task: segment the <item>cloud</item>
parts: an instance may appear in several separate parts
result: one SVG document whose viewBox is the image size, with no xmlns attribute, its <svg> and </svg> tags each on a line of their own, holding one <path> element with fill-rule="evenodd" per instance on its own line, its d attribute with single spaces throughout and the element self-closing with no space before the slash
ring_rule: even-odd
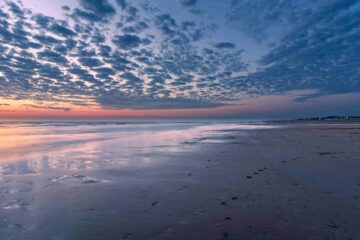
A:
<svg viewBox="0 0 360 240">
<path fill-rule="evenodd" d="M 178 0 L 180 4 L 187 7 L 192 6 L 194 6 L 197 2 L 197 0 Z"/>
<path fill-rule="evenodd" d="M 78 59 L 81 64 L 87 67 L 91 68 L 96 67 L 98 67 L 104 64 L 100 61 L 100 60 L 96 58 L 86 57 L 82 57 Z"/>
<path fill-rule="evenodd" d="M 97 15 L 105 17 L 111 16 L 115 14 L 116 12 L 115 8 L 106 0 L 80 0 L 80 4 L 87 10 L 92 12 Z"/>
<path fill-rule="evenodd" d="M 140 110 L 149 109 L 186 109 L 209 108 L 213 108 L 226 105 L 221 103 L 212 103 L 205 101 L 194 100 L 183 98 L 155 98 L 143 97 L 135 98 L 134 97 L 107 95 L 109 96 L 103 96 L 97 99 L 98 101 L 104 109 L 136 109 Z"/>
<path fill-rule="evenodd" d="M 266 94 L 270 92 L 279 93 L 292 90 L 311 89 L 317 89 L 318 93 L 307 97 L 316 97 L 328 94 L 338 93 L 355 92 L 360 91 L 360 74 L 356 69 L 360 67 L 357 60 L 356 52 L 360 51 L 360 46 L 357 44 L 352 44 L 360 33 L 360 30 L 356 27 L 360 22 L 360 4 L 353 1 L 345 2 L 339 1 L 336 1 L 315 11 L 306 19 L 304 19 L 302 24 L 295 25 L 293 29 L 267 54 L 262 58 L 260 63 L 264 66 L 262 69 L 246 78 L 242 78 L 243 81 L 251 82 L 261 94 Z"/>
<path fill-rule="evenodd" d="M 127 6 L 127 1 L 125 0 L 116 0 L 117 4 L 122 8 L 123 11 Z"/>
<path fill-rule="evenodd" d="M 60 8 L 63 8 L 61 9 L 65 11 L 69 11 L 72 9 L 68 6 L 65 5 Z"/>
<path fill-rule="evenodd" d="M 118 48 L 125 49 L 129 49 L 139 47 L 142 42 L 142 41 L 137 35 L 129 34 L 126 34 L 122 35 L 118 35 L 113 38 L 112 41 Z"/>
<path fill-rule="evenodd" d="M 93 83 L 93 84 L 97 83 L 97 79 L 90 73 L 85 69 L 78 65 L 73 64 L 72 66 L 71 64 L 71 68 L 68 69 L 69 73 L 70 73 L 78 77 L 81 81 L 85 81 L 89 83 Z"/>
<path fill-rule="evenodd" d="M 67 58 L 58 53 L 57 53 L 53 51 L 47 50 L 43 50 L 45 51 L 39 52 L 37 53 L 38 57 L 45 60 L 59 64 L 63 64 L 62 65 L 69 63 L 68 62 Z"/>
<path fill-rule="evenodd" d="M 52 45 L 57 44 L 61 42 L 60 40 L 50 36 L 44 35 L 37 35 L 37 34 L 33 36 L 33 38 L 43 44 L 48 45 Z"/>
<path fill-rule="evenodd" d="M 86 20 L 92 22 L 106 22 L 107 20 L 108 19 L 104 18 L 100 15 L 98 15 L 94 13 L 89 11 L 85 11 L 81 9 L 76 8 L 71 16 L 76 19 L 78 18 Z"/>
<path fill-rule="evenodd" d="M 56 107 L 54 106 L 39 105 L 29 104 L 25 104 L 24 106 L 32 108 L 43 109 L 56 110 L 60 110 L 66 112 L 68 112 L 72 110 L 71 108 Z"/>
<path fill-rule="evenodd" d="M 199 16 L 204 14 L 205 12 L 205 11 L 197 7 L 197 0 L 178 0 L 178 3 L 182 6 L 186 8 L 191 13 Z"/>
<path fill-rule="evenodd" d="M 51 17 L 49 17 L 42 14 L 37 14 L 33 16 L 33 18 L 38 25 L 43 28 L 48 28 L 51 22 L 52 22 L 55 20 Z"/>
<path fill-rule="evenodd" d="M 228 42 L 219 42 L 221 43 L 214 44 L 214 48 L 215 47 L 219 49 L 232 49 L 236 47 L 234 43 Z"/>
<path fill-rule="evenodd" d="M 101 68 L 96 68 L 92 70 L 96 72 L 96 76 L 98 79 L 102 79 L 104 80 L 108 79 L 109 80 L 110 78 L 111 82 L 113 78 L 111 77 L 113 76 L 117 73 L 116 72 L 114 69 L 106 67 L 99 67 Z"/>
<path fill-rule="evenodd" d="M 122 30 L 125 33 L 139 33 L 149 28 L 148 24 L 144 23 L 146 22 L 140 21 L 135 24 L 135 25 L 123 27 Z"/>
<path fill-rule="evenodd" d="M 156 18 L 156 23 L 160 28 L 165 35 L 172 36 L 175 34 L 177 27 L 176 21 L 169 15 L 171 14 L 161 14 L 163 15 L 158 15 Z"/>
<path fill-rule="evenodd" d="M 90 22 L 107 22 L 116 14 L 116 10 L 112 4 L 107 0 L 80 0 L 80 6 L 83 8 L 75 8 L 71 15 L 70 16 L 76 20 L 79 19 L 83 19 Z"/>
<path fill-rule="evenodd" d="M 125 84 L 123 86 L 125 89 L 133 95 L 136 96 L 143 95 L 144 91 L 143 86 L 144 88 L 144 81 L 137 76 L 130 72 L 127 72 L 120 75 L 121 78 L 127 80 Z"/>
<path fill-rule="evenodd" d="M 11 12 L 12 12 L 20 18 L 22 18 L 24 14 L 24 12 L 18 5 L 11 1 L 9 1 L 8 4 L 9 7 Z"/>
<path fill-rule="evenodd" d="M 133 6 L 127 6 L 125 10 L 123 11 L 123 15 L 121 16 L 121 20 L 126 23 L 133 22 L 138 18 L 138 14 L 139 12 L 138 8 L 137 8 Z"/>
<path fill-rule="evenodd" d="M 321 1 L 304 0 L 300 2 L 295 0 L 284 1 L 278 0 L 269 1 L 263 0 L 244 0 L 240 1 L 234 0 L 230 0 L 230 10 L 227 14 L 227 20 L 239 30 L 261 42 L 276 40 L 276 38 L 281 37 L 287 34 L 291 28 L 302 23 L 304 19 L 306 19 L 318 8 L 321 3 Z"/>
<path fill-rule="evenodd" d="M 74 31 L 63 25 L 56 23 L 55 23 L 48 29 L 51 31 L 56 34 L 60 35 L 64 37 L 73 37 L 77 34 Z"/>
</svg>

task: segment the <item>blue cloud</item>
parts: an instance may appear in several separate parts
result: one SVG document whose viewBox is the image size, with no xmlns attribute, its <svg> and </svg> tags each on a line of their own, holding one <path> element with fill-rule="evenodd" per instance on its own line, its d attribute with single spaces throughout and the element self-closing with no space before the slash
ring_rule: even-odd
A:
<svg viewBox="0 0 360 240">
<path fill-rule="evenodd" d="M 61 42 L 60 40 L 55 38 L 51 36 L 43 35 L 34 35 L 33 38 L 37 40 L 41 43 L 46 45 L 50 45 L 57 44 Z"/>
<path fill-rule="evenodd" d="M 55 23 L 48 29 L 51 31 L 56 34 L 60 35 L 64 37 L 73 37 L 77 34 L 74 31 L 63 25 L 57 24 L 59 23 Z"/>
<path fill-rule="evenodd" d="M 42 14 L 36 14 L 33 18 L 38 25 L 42 28 L 48 28 L 51 22 L 52 23 L 54 20 L 54 18 L 47 16 L 46 16 Z"/>
<path fill-rule="evenodd" d="M 7 3 L 9 4 L 8 5 L 10 9 L 10 11 L 11 11 L 20 18 L 22 18 L 24 14 L 24 12 L 18 5 L 11 1 Z"/>
<path fill-rule="evenodd" d="M 156 18 L 156 23 L 160 28 L 164 34 L 171 36 L 172 36 L 176 33 L 177 25 L 176 21 L 168 14 L 161 14 L 163 15 L 158 15 Z"/>
<path fill-rule="evenodd" d="M 127 6 L 127 1 L 125 0 L 116 0 L 117 4 L 124 10 Z"/>
<path fill-rule="evenodd" d="M 102 106 L 105 109 L 122 109 L 126 108 L 135 109 L 185 109 L 208 108 L 212 108 L 222 106 L 225 104 L 217 103 L 211 103 L 206 101 L 186 99 L 187 98 L 173 98 L 165 97 L 161 98 L 139 97 L 135 97 L 123 95 L 114 95 L 110 94 L 108 95 L 99 97 L 97 100 Z"/>
<path fill-rule="evenodd" d="M 63 55 L 53 51 L 47 50 L 43 50 L 45 51 L 39 52 L 37 54 L 40 59 L 41 59 L 63 65 L 68 63 L 68 62 L 67 58 L 63 56 Z"/>
<path fill-rule="evenodd" d="M 61 110 L 65 112 L 68 112 L 72 110 L 71 108 L 55 107 L 56 106 L 42 105 L 26 104 L 25 106 L 32 108 L 45 109 L 57 110 Z"/>
<path fill-rule="evenodd" d="M 111 16 L 115 14 L 116 12 L 115 8 L 106 0 L 80 0 L 80 4 L 87 10 L 94 13 L 94 14 L 105 17 Z"/>
<path fill-rule="evenodd" d="M 360 26 L 360 5 L 355 1 L 341 2 L 343 1 L 334 1 L 334 3 L 324 6 L 311 14 L 302 24 L 297 25 L 266 55 L 262 58 L 260 63 L 267 67 L 251 75 L 246 81 L 252 81 L 257 87 L 262 94 L 269 92 L 280 93 L 291 90 L 312 89 L 316 89 L 320 92 L 312 97 L 335 93 L 355 92 L 360 91 L 360 74 L 356 70 L 358 57 L 356 53 L 360 50 L 359 44 L 350 44 L 356 42 L 360 32 L 357 26 Z"/>
<path fill-rule="evenodd" d="M 95 67 L 99 67 L 99 66 L 103 65 L 103 62 L 96 58 L 86 57 L 82 57 L 78 59 L 81 64 L 87 67 L 91 68 Z"/>
<path fill-rule="evenodd" d="M 118 35 L 113 38 L 112 41 L 118 48 L 125 49 L 129 49 L 139 47 L 142 42 L 142 41 L 137 35 L 129 34 L 126 34 L 122 35 Z"/>
<path fill-rule="evenodd" d="M 75 8 L 71 14 L 69 14 L 73 19 L 77 20 L 82 19 L 91 22 L 107 22 L 116 14 L 116 10 L 112 4 L 106 0 L 80 0 L 80 4 L 82 8 Z"/>
<path fill-rule="evenodd" d="M 66 11 L 70 11 L 71 9 L 69 6 L 65 5 L 61 7 L 62 9 L 62 10 Z"/>
<path fill-rule="evenodd" d="M 214 47 L 221 49 L 232 49 L 236 47 L 234 43 L 228 42 L 219 42 L 221 43 L 214 44 Z"/>
<path fill-rule="evenodd" d="M 85 11 L 77 8 L 77 9 L 74 10 L 72 16 L 73 18 L 78 19 L 78 18 L 86 20 L 92 22 L 97 22 L 106 21 L 100 14 L 100 16 L 94 13 L 89 11 Z"/>
<path fill-rule="evenodd" d="M 180 1 L 178 2 L 184 6 L 188 7 L 189 6 L 194 6 L 197 2 L 197 0 L 178 0 Z"/>
</svg>

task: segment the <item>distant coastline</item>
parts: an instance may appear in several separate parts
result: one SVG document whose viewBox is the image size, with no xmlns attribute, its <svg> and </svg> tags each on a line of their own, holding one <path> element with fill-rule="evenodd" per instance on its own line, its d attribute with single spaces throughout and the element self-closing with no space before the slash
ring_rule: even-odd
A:
<svg viewBox="0 0 360 240">
<path fill-rule="evenodd" d="M 325 123 L 360 123 L 360 116 L 327 116 L 323 117 L 316 117 L 306 118 L 288 119 L 274 120 L 269 122 L 276 123 L 320 123 L 318 122 Z"/>
</svg>

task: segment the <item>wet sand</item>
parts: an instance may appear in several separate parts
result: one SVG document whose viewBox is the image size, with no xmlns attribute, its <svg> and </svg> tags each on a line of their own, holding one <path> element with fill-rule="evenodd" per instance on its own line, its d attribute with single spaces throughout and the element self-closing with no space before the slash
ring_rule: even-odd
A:
<svg viewBox="0 0 360 240">
<path fill-rule="evenodd" d="M 160 151 L 151 155 L 159 161 L 145 167 L 130 166 L 123 169 L 104 168 L 95 172 L 88 170 L 85 174 L 57 173 L 57 177 L 45 177 L 41 174 L 23 175 L 11 182 L 5 175 L 1 182 L 0 239 L 138 239 L 314 239 L 360 239 L 360 125 L 298 125 L 294 124 L 281 128 L 252 130 L 245 132 L 228 130 L 224 131 L 223 142 L 194 142 L 192 151 Z M 13 193 L 12 198 L 7 198 L 9 191 L 15 187 L 21 190 Z M 141 152 L 140 155 L 147 156 L 148 152 Z"/>
</svg>

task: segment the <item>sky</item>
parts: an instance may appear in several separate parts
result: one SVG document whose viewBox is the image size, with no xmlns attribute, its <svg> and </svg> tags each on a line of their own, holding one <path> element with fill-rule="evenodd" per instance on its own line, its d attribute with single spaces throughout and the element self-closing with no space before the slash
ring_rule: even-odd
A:
<svg viewBox="0 0 360 240">
<path fill-rule="evenodd" d="M 181 117 L 262 119 L 289 118 L 332 115 L 360 115 L 360 1 L 350 0 L 223 0 L 55 0 L 0 0 L 0 120 L 23 119 L 30 120 L 53 119 L 103 119 Z"/>
</svg>

